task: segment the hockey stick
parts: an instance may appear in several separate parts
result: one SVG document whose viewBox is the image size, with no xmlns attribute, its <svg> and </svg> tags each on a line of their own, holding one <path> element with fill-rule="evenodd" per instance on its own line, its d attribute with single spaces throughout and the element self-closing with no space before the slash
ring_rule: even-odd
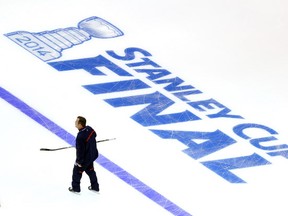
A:
<svg viewBox="0 0 288 216">
<path fill-rule="evenodd" d="M 73 146 L 67 146 L 69 147 L 64 147 L 52 149 L 48 148 L 40 148 L 40 151 L 54 151 L 66 149 L 75 147 Z M 117 138 L 112 138 L 110 139 L 106 139 L 97 141 L 97 143 L 108 141 L 114 140 Z"/>
</svg>

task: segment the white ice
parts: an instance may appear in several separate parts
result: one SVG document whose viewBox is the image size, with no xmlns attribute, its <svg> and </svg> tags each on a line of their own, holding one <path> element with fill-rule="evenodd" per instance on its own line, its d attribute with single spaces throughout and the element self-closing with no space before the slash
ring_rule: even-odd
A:
<svg viewBox="0 0 288 216">
<path fill-rule="evenodd" d="M 231 109 L 233 114 L 238 114 L 246 118 L 240 123 L 255 123 L 268 126 L 278 132 L 278 141 L 272 144 L 286 144 L 288 140 L 287 128 L 288 92 L 287 78 L 288 64 L 288 28 L 287 1 L 281 0 L 205 1 L 187 0 L 177 1 L 151 0 L 139 1 L 126 0 L 122 1 L 110 0 L 56 0 L 43 1 L 31 0 L 0 0 L 0 49 L 1 55 L 0 86 L 14 95 L 73 135 L 77 133 L 74 122 L 77 115 L 84 115 L 98 133 L 98 139 L 116 138 L 116 140 L 102 143 L 98 145 L 100 153 L 178 206 L 193 216 L 241 216 L 245 215 L 278 216 L 287 216 L 287 202 L 285 196 L 288 192 L 287 181 L 288 160 L 284 157 L 272 157 L 235 135 L 232 130 L 236 121 L 222 120 L 208 120 L 184 124 L 157 126 L 145 128 L 130 118 L 141 107 L 127 107 L 115 108 L 104 102 L 105 96 L 92 94 L 81 86 L 101 81 L 109 82 L 102 77 L 94 77 L 84 71 L 59 72 L 54 69 L 3 35 L 7 33 L 17 31 L 38 32 L 77 25 L 79 21 L 91 16 L 98 16 L 108 20 L 122 30 L 126 35 L 113 39 L 94 39 L 64 52 L 63 59 L 85 58 L 105 54 L 108 49 L 119 53 L 129 47 L 138 47 L 151 52 L 153 61 L 204 93 L 192 99 L 215 99 Z M 1 138 L 0 145 L 0 216 L 37 214 L 45 216 L 64 214 L 73 216 L 83 214 L 107 216 L 114 215 L 171 215 L 171 213 L 138 191 L 96 162 L 95 166 L 100 184 L 100 194 L 92 193 L 86 189 L 89 185 L 88 177 L 84 174 L 81 184 L 82 190 L 80 195 L 71 194 L 67 189 L 70 185 L 75 153 L 74 149 L 51 152 L 42 152 L 38 150 L 43 147 L 52 148 L 68 146 L 67 143 L 4 100 L 0 99 Z M 196 161 L 182 152 L 187 147 L 174 140 L 161 139 L 148 129 L 172 129 L 179 130 L 194 130 L 194 128 L 205 131 L 221 129 L 240 143 Z M 269 161 L 271 165 L 234 170 L 233 173 L 245 180 L 247 184 L 231 184 L 204 166 L 199 162 L 250 154 L 254 152 Z M 181 110 L 185 103 L 179 103 L 174 108 Z"/>
</svg>

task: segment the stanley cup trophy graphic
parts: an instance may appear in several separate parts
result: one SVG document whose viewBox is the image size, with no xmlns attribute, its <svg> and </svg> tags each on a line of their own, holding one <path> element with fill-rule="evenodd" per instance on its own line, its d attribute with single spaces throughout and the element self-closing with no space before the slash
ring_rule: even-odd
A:
<svg viewBox="0 0 288 216">
<path fill-rule="evenodd" d="M 111 38 L 118 37 L 124 35 L 122 31 L 115 26 L 103 19 L 98 17 L 93 16 L 83 20 L 78 23 L 78 27 L 70 27 L 62 29 L 33 33 L 25 31 L 10 32 L 4 35 L 33 54 L 39 58 L 44 61 L 48 61 L 56 59 L 61 57 L 63 50 L 73 47 L 74 45 L 78 45 L 93 38 Z"/>
</svg>

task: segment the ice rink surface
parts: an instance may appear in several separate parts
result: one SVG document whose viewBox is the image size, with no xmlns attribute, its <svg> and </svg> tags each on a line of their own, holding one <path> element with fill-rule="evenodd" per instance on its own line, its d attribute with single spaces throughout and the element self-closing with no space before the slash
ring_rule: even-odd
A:
<svg viewBox="0 0 288 216">
<path fill-rule="evenodd" d="M 288 2 L 283 0 L 203 1 L 186 0 L 180 1 L 84 0 L 80 1 L 0 0 L 0 45 L 1 59 L 0 82 L 0 105 L 1 131 L 0 154 L 0 216 L 37 214 L 45 216 L 63 214 L 73 216 L 83 214 L 107 216 L 114 215 L 155 215 L 232 216 L 254 215 L 269 216 L 287 216 L 288 162 L 288 101 L 287 73 L 288 69 Z M 96 194 L 88 190 L 89 182 L 87 175 L 83 175 L 80 194 L 73 194 L 67 190 L 71 183 L 72 170 L 75 158 L 75 148 L 49 152 L 40 151 L 40 148 L 57 148 L 73 145 L 77 130 L 74 126 L 75 118 L 79 115 L 86 116 L 88 124 L 96 130 L 98 140 L 117 138 L 97 144 L 101 155 L 94 163 L 100 185 L 100 193 Z M 77 36 L 71 36 L 72 30 Z"/>
</svg>

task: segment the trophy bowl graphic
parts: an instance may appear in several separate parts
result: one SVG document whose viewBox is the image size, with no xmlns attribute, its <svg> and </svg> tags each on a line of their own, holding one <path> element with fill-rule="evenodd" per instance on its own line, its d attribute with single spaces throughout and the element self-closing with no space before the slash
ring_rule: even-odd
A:
<svg viewBox="0 0 288 216">
<path fill-rule="evenodd" d="M 121 36 L 123 35 L 123 32 L 119 29 L 110 23 L 98 17 L 92 17 L 85 19 L 78 23 L 78 28 L 86 32 L 93 37 L 98 38 L 111 38 Z"/>
</svg>

